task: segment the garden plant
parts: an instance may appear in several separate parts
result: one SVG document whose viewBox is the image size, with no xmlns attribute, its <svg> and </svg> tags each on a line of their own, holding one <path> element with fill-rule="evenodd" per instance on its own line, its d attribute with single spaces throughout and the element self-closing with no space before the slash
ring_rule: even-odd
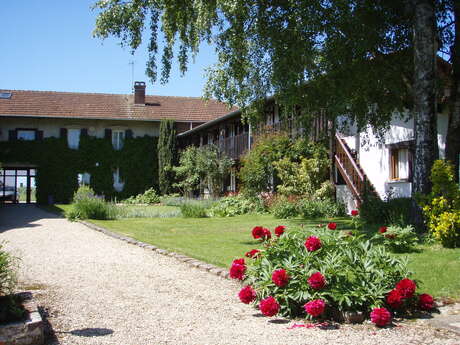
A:
<svg viewBox="0 0 460 345">
<path fill-rule="evenodd" d="M 261 242 L 263 247 L 246 252 L 245 257 L 234 260 L 230 268 L 230 278 L 241 280 L 244 285 L 239 294 L 240 301 L 256 305 L 265 316 L 306 317 L 315 320 L 331 320 L 342 321 L 350 315 L 368 317 L 378 326 L 390 325 L 393 315 L 405 315 L 409 313 L 432 310 L 435 306 L 434 300 L 430 295 L 416 293 L 418 283 L 410 278 L 406 260 L 393 255 L 383 246 L 374 245 L 360 235 L 338 231 L 336 222 L 310 229 L 277 227 L 272 235 L 269 229 L 259 226 L 253 228 L 252 236 Z"/>
</svg>

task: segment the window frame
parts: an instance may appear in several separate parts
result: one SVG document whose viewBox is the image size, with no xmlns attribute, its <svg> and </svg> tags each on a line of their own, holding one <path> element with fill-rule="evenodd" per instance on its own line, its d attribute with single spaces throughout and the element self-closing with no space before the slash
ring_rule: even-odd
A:
<svg viewBox="0 0 460 345">
<path fill-rule="evenodd" d="M 111 137 L 112 143 L 112 147 L 117 151 L 123 149 L 126 138 L 126 131 L 121 129 L 112 129 L 112 139 Z M 122 136 L 122 140 L 120 143 L 120 134 Z"/>
</svg>

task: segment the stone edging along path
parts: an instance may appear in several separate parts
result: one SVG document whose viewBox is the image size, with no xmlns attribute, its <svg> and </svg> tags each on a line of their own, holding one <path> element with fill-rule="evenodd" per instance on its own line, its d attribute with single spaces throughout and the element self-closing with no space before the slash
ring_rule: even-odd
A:
<svg viewBox="0 0 460 345">
<path fill-rule="evenodd" d="M 226 279 L 230 279 L 228 270 L 204 262 L 184 255 L 163 249 L 161 249 L 153 245 L 144 242 L 138 241 L 132 238 L 115 233 L 108 230 L 102 227 L 96 225 L 92 223 L 80 220 L 78 222 L 84 225 L 89 228 L 100 232 L 106 235 L 146 249 L 151 250 L 159 254 L 176 258 L 178 261 L 186 263 L 191 266 L 199 269 L 205 271 L 209 272 L 215 275 Z"/>
</svg>

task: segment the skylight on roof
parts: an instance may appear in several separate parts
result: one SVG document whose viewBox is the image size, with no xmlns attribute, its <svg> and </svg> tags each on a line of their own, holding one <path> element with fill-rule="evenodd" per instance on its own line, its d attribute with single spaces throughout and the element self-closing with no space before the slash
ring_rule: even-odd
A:
<svg viewBox="0 0 460 345">
<path fill-rule="evenodd" d="M 12 94 L 11 92 L 0 92 L 0 99 L 9 99 L 11 98 Z"/>
</svg>

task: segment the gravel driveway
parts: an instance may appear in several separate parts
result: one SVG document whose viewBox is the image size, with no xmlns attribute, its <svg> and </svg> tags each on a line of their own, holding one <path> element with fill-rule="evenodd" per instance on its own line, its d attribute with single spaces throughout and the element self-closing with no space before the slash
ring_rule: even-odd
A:
<svg viewBox="0 0 460 345">
<path fill-rule="evenodd" d="M 369 324 L 354 326 L 343 325 L 338 329 L 327 330 L 300 328 L 288 329 L 294 322 L 281 319 L 261 317 L 257 310 L 239 302 L 236 295 L 239 290 L 238 284 L 193 268 L 172 258 L 128 244 L 87 228 L 79 223 L 71 223 L 32 206 L 16 205 L 0 208 L 0 239 L 8 241 L 7 248 L 22 259 L 20 277 L 22 286 L 37 289 L 38 304 L 48 312 L 48 318 L 57 339 L 50 339 L 48 344 L 106 344 L 117 345 L 168 344 L 238 344 L 406 344 L 460 344 L 455 334 L 431 328 L 423 321 L 405 323 L 391 329 L 378 329 Z"/>
</svg>

